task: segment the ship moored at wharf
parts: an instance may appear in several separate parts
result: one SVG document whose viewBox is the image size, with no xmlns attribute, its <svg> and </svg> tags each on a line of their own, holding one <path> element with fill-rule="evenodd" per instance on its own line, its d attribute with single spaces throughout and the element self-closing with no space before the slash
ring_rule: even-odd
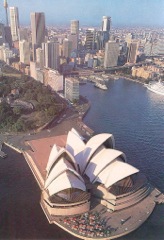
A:
<svg viewBox="0 0 164 240">
<path fill-rule="evenodd" d="M 161 193 L 148 182 L 146 177 L 136 168 L 127 163 L 125 154 L 115 149 L 114 135 L 105 133 L 99 134 L 94 136 L 86 141 L 75 129 L 71 129 L 68 134 L 35 140 L 27 141 L 27 145 L 31 148 L 23 153 L 35 177 L 39 184 L 42 191 L 41 200 L 40 204 L 49 222 L 57 225 L 69 233 L 82 239 L 113 239 L 126 234 L 138 228 L 151 214 Z"/>
</svg>

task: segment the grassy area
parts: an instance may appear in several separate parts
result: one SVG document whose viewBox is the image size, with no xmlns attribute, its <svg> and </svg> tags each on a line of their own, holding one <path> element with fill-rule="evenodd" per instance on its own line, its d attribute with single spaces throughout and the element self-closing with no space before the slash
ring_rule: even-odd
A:
<svg viewBox="0 0 164 240">
<path fill-rule="evenodd" d="M 2 100 L 0 104 L 0 130 L 1 132 L 5 131 L 10 132 L 10 131 L 15 132 L 22 132 L 31 130 L 35 130 L 45 124 L 60 113 L 64 109 L 66 105 L 62 103 L 63 99 L 59 98 L 57 94 L 53 93 L 41 83 L 36 81 L 30 77 L 26 76 L 19 77 L 22 75 L 20 73 L 18 78 L 16 73 L 10 73 L 12 72 L 6 74 L 0 78 L 0 97 Z M 16 100 L 21 100 L 28 103 L 29 102 L 33 104 L 33 109 L 26 109 L 22 106 L 11 107 L 11 104 Z M 15 89 L 19 89 L 19 94 L 11 96 L 11 90 Z M 7 103 L 6 99 L 10 94 L 10 103 Z"/>
</svg>

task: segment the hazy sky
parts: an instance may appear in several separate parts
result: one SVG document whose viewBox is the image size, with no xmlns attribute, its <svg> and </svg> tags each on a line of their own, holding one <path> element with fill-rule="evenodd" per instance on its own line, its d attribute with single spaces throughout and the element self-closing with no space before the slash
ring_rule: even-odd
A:
<svg viewBox="0 0 164 240">
<path fill-rule="evenodd" d="M 63 24 L 61 25 L 69 25 L 71 19 L 78 19 L 81 26 L 85 25 L 90 26 L 100 26 L 101 22 L 102 16 L 106 15 L 112 17 L 112 26 L 150 26 L 154 27 L 159 26 L 164 26 L 164 0 L 8 0 L 8 6 L 16 6 L 19 8 L 20 22 L 21 25 L 30 25 L 30 12 L 44 12 L 46 17 L 46 24 L 48 25 L 52 24 L 55 25 Z M 3 5 L 3 0 L 0 0 L 0 21 L 5 21 Z"/>
</svg>

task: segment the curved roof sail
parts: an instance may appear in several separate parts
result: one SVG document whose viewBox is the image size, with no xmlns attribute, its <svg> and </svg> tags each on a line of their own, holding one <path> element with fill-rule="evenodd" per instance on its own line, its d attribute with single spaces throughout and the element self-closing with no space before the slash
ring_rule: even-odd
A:
<svg viewBox="0 0 164 240">
<path fill-rule="evenodd" d="M 99 153 L 94 156 L 93 156 L 88 165 L 84 173 L 89 177 L 91 182 L 99 175 L 101 171 L 102 171 L 117 158 L 119 157 L 121 157 L 123 162 L 124 161 L 126 160 L 125 154 L 120 151 L 113 149 L 109 149 L 103 148 Z"/>
<path fill-rule="evenodd" d="M 108 141 L 112 140 L 112 143 L 114 143 L 114 139 L 112 134 L 102 133 L 104 134 L 99 134 L 92 137 L 87 143 L 85 149 L 83 153 L 83 159 L 81 169 L 83 173 L 84 171 L 86 166 L 90 160 L 92 156 L 98 149 L 100 147 L 108 140 Z"/>
<path fill-rule="evenodd" d="M 121 180 L 138 172 L 140 171 L 136 168 L 132 166 L 127 163 L 122 162 L 118 160 L 116 160 L 113 162 L 104 169 L 97 177 L 92 183 L 99 182 L 105 185 L 106 188 L 108 188 L 117 182 Z"/>
<path fill-rule="evenodd" d="M 64 171 L 61 175 L 51 182 L 51 183 L 48 187 L 49 195 L 51 196 L 63 190 L 69 189 L 70 188 L 74 188 L 79 189 L 83 191 L 86 191 L 86 187 L 84 183 L 74 174 L 69 171 L 65 172 Z"/>
<path fill-rule="evenodd" d="M 49 160 L 46 168 L 47 172 L 48 175 L 49 173 L 51 170 L 51 169 L 55 163 L 56 162 L 61 158 L 62 154 L 65 154 L 65 158 L 69 157 L 68 158 L 69 160 L 77 171 L 78 169 L 77 164 L 73 156 L 64 148 L 61 148 L 58 152 L 57 147 L 55 149 L 55 144 L 50 154 Z"/>
</svg>

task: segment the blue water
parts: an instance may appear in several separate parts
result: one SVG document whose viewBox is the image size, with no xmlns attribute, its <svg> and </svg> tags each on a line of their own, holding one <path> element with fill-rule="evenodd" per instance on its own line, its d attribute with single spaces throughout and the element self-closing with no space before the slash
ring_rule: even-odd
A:
<svg viewBox="0 0 164 240">
<path fill-rule="evenodd" d="M 91 108 L 83 121 L 97 133 L 105 132 L 114 134 L 116 144 L 116 148 L 122 151 L 126 154 L 129 163 L 138 168 L 147 176 L 151 183 L 164 192 L 164 96 L 158 95 L 148 90 L 143 85 L 122 79 L 114 81 L 109 81 L 107 85 L 109 90 L 105 91 L 94 87 L 93 83 L 88 83 L 85 85 L 81 86 L 80 91 L 81 95 L 86 96 L 91 104 Z M 152 215 L 144 225 L 136 231 L 120 239 L 136 240 L 140 239 L 141 240 L 164 240 L 164 205 L 162 205 L 157 207 Z"/>
</svg>

